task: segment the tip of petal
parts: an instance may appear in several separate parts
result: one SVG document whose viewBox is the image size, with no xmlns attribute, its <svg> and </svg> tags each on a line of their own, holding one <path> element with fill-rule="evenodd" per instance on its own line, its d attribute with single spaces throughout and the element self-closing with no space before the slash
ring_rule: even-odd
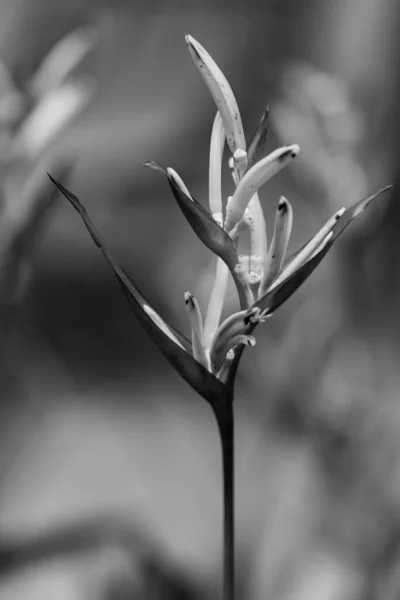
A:
<svg viewBox="0 0 400 600">
<path fill-rule="evenodd" d="M 276 158 L 280 161 L 286 161 L 286 159 L 290 157 L 294 159 L 299 153 L 300 151 L 300 147 L 296 144 L 293 145 L 284 147 L 279 149 L 280 150 L 275 151 L 277 154 Z"/>
<path fill-rule="evenodd" d="M 279 210 L 281 214 L 285 214 L 287 212 L 289 208 L 289 204 L 287 200 L 284 196 L 281 196 L 279 200 L 278 206 L 278 210 Z"/>
<path fill-rule="evenodd" d="M 300 146 L 296 144 L 289 146 L 288 149 L 290 152 L 292 157 L 295 158 L 300 152 Z"/>
<path fill-rule="evenodd" d="M 200 53 L 202 48 L 198 42 L 191 36 L 191 35 L 187 34 L 185 36 L 185 40 L 190 52 L 195 54 L 199 58 L 201 59 L 201 55 Z"/>
<path fill-rule="evenodd" d="M 190 303 L 193 308 L 194 306 L 193 296 L 190 291 L 186 291 L 184 295 L 185 304 L 187 305 Z"/>
</svg>

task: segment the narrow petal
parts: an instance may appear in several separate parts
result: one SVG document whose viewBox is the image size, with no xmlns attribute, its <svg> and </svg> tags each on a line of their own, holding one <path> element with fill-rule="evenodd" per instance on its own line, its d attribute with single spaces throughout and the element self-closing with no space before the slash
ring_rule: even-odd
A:
<svg viewBox="0 0 400 600">
<path fill-rule="evenodd" d="M 223 220 L 222 212 L 223 213 L 222 201 L 221 184 L 222 159 L 223 155 L 225 138 L 225 132 L 221 116 L 219 112 L 217 112 L 213 123 L 210 146 L 209 167 L 209 195 L 210 211 L 214 219 L 222 226 Z"/>
<path fill-rule="evenodd" d="M 258 193 L 255 193 L 251 198 L 249 202 L 248 207 L 253 218 L 253 221 L 250 226 L 250 238 L 251 254 L 257 256 L 265 256 L 267 251 L 267 238 L 266 225 L 264 215 L 259 198 Z"/>
<path fill-rule="evenodd" d="M 220 323 L 222 311 L 227 289 L 229 269 L 223 261 L 218 256 L 216 267 L 214 282 L 209 301 L 206 313 L 204 327 L 204 342 L 206 348 L 210 348 L 211 342 Z"/>
<path fill-rule="evenodd" d="M 49 175 L 50 179 L 78 212 L 94 242 L 100 250 L 116 276 L 126 297 L 135 315 L 143 327 L 166 357 L 182 377 L 201 395 L 214 407 L 223 398 L 229 397 L 231 391 L 198 362 L 194 359 L 188 351 L 190 347 L 190 342 L 174 328 L 165 322 L 150 305 L 138 289 L 120 267 L 112 255 L 77 197 L 56 181 Z"/>
<path fill-rule="evenodd" d="M 287 250 L 292 228 L 293 218 L 293 211 L 291 206 L 286 198 L 281 197 L 279 201 L 275 219 L 273 238 L 265 260 L 263 279 L 260 288 L 260 295 L 264 295 L 268 288 L 279 273 L 281 269 L 286 256 Z"/>
<path fill-rule="evenodd" d="M 257 153 L 262 149 L 265 143 L 268 130 L 269 120 L 269 107 L 267 107 L 263 114 L 258 126 L 249 144 L 247 153 L 248 155 L 248 163 L 251 167 L 255 161 L 257 157 Z"/>
<path fill-rule="evenodd" d="M 209 365 L 206 353 L 205 351 L 204 338 L 203 322 L 202 317 L 198 303 L 195 297 L 188 290 L 185 294 L 185 304 L 187 309 L 192 330 L 192 349 L 194 358 L 206 368 L 208 369 Z"/>
<path fill-rule="evenodd" d="M 336 240 L 353 220 L 367 208 L 372 201 L 392 188 L 390 185 L 383 188 L 361 200 L 346 210 L 334 226 L 329 235 L 329 239 L 323 240 L 321 248 L 315 253 L 293 273 L 277 285 L 268 291 L 255 305 L 261 309 L 264 314 L 272 313 L 293 294 L 312 273 L 327 253 Z M 236 371 L 234 365 L 232 372 Z"/>
<path fill-rule="evenodd" d="M 204 339 L 203 322 L 201 312 L 198 303 L 196 299 L 190 291 L 186 291 L 184 296 L 185 300 L 185 304 L 187 307 L 191 325 L 197 336 L 203 344 Z"/>
<path fill-rule="evenodd" d="M 258 162 L 250 169 L 247 172 L 239 183 L 235 191 L 227 213 L 227 217 L 225 223 L 225 229 L 229 232 L 242 217 L 247 206 L 250 200 L 260 187 L 287 165 L 297 156 L 300 150 L 298 145 L 287 146 L 276 150 L 263 159 Z"/>
<path fill-rule="evenodd" d="M 239 148 L 245 150 L 246 145 L 241 118 L 238 106 L 232 90 L 225 76 L 212 58 L 203 47 L 191 35 L 186 35 L 185 39 L 194 62 L 203 78 L 208 88 L 221 115 L 225 130 L 228 145 L 232 153 Z"/>
<path fill-rule="evenodd" d="M 237 262 L 237 254 L 231 238 L 203 207 L 189 193 L 185 185 L 173 169 L 169 168 L 166 169 L 157 163 L 151 162 L 144 165 L 160 171 L 167 176 L 171 189 L 178 204 L 185 217 L 195 233 L 199 238 L 209 249 L 223 260 L 228 267 L 232 275 L 238 291 L 241 306 L 247 307 L 247 297 L 239 278 L 236 276 L 235 269 Z"/>
</svg>

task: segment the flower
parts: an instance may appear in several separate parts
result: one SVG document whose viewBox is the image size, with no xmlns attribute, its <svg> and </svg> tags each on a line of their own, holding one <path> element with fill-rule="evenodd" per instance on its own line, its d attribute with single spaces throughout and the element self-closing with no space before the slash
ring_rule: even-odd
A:
<svg viewBox="0 0 400 600">
<path fill-rule="evenodd" d="M 213 97 L 218 109 L 212 128 L 210 148 L 209 179 L 209 212 L 194 198 L 181 178 L 173 169 L 150 161 L 144 165 L 157 170 L 166 176 L 177 203 L 196 235 L 218 257 L 214 283 L 204 321 L 197 300 L 188 290 L 184 298 L 191 329 L 191 341 L 169 325 L 151 306 L 113 258 L 77 197 L 49 176 L 55 184 L 80 214 L 95 243 L 101 250 L 114 272 L 138 319 L 176 369 L 215 409 L 221 402 L 232 401 L 234 380 L 239 360 L 244 346 L 255 346 L 254 328 L 265 321 L 312 273 L 337 238 L 357 215 L 367 208 L 371 201 L 391 186 L 384 188 L 362 200 L 348 209 L 342 208 L 299 250 L 287 258 L 287 250 L 292 228 L 293 212 L 289 201 L 282 196 L 278 202 L 272 239 L 268 246 L 264 217 L 257 191 L 272 177 L 296 158 L 301 148 L 295 144 L 279 148 L 257 161 L 256 158 L 264 144 L 270 113 L 266 110 L 248 146 L 247 147 L 239 110 L 233 93 L 224 75 L 211 57 L 197 41 L 187 34 L 186 41 L 191 55 Z M 240 310 L 221 323 L 221 317 L 229 273 L 233 276 L 240 302 Z M 235 188 L 232 195 L 224 203 L 221 190 L 221 173 L 225 140 L 232 155 L 229 164 Z M 250 234 L 250 251 L 248 255 L 237 255 L 238 239 L 246 231 Z"/>
</svg>

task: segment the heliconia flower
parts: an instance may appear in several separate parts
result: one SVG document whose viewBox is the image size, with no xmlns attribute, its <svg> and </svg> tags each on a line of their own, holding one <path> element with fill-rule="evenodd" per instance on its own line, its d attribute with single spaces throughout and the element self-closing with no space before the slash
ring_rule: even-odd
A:
<svg viewBox="0 0 400 600">
<path fill-rule="evenodd" d="M 252 334 L 256 326 L 272 316 L 275 310 L 292 295 L 314 270 L 338 237 L 356 216 L 365 210 L 372 201 L 392 186 L 387 186 L 350 207 L 339 211 L 299 250 L 287 258 L 287 253 L 293 222 L 293 211 L 288 199 L 281 197 L 278 204 L 272 239 L 268 247 L 264 215 L 258 194 L 260 188 L 298 155 L 300 149 L 296 144 L 278 149 L 256 162 L 256 158 L 264 145 L 269 117 L 268 108 L 261 120 L 247 150 L 236 100 L 227 81 L 208 53 L 190 36 L 185 36 L 189 49 L 209 88 L 219 111 L 215 117 L 211 135 L 209 172 L 210 212 L 195 199 L 182 179 L 175 170 L 150 161 L 144 165 L 157 170 L 166 176 L 179 207 L 198 238 L 218 257 L 214 282 L 204 320 L 198 302 L 192 293 L 186 292 L 184 298 L 191 330 L 191 341 L 169 325 L 151 306 L 112 257 L 78 199 L 60 184 L 52 180 L 80 214 L 95 243 L 101 250 L 117 277 L 139 320 L 175 368 L 214 408 L 221 402 L 232 401 L 235 376 L 244 346 L 255 346 L 255 339 Z M 240 311 L 231 315 L 221 323 L 222 310 L 230 272 L 239 295 Z M 225 139 L 232 154 L 228 161 L 235 188 L 224 204 L 221 188 L 221 172 Z M 237 255 L 238 241 L 243 232 L 248 232 L 250 240 L 249 254 Z"/>
</svg>

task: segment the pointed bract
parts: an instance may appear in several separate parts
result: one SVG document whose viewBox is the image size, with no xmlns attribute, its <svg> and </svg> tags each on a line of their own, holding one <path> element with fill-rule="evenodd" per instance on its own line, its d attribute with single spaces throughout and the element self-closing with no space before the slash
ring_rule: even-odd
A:
<svg viewBox="0 0 400 600">
<path fill-rule="evenodd" d="M 185 35 L 185 39 L 194 62 L 203 78 L 208 88 L 221 115 L 225 130 L 228 145 L 233 155 L 236 149 L 246 150 L 246 145 L 241 118 L 238 106 L 232 90 L 225 76 L 212 58 L 199 42 L 189 35 Z"/>
<path fill-rule="evenodd" d="M 234 193 L 226 214 L 225 228 L 228 232 L 240 221 L 249 202 L 252 197 L 258 190 L 262 186 L 270 179 L 291 162 L 298 154 L 300 150 L 299 145 L 291 145 L 293 146 L 279 148 L 257 163 L 247 171 L 239 183 Z"/>
<path fill-rule="evenodd" d="M 199 238 L 211 251 L 222 259 L 228 267 L 232 275 L 237 288 L 241 305 L 246 306 L 247 304 L 245 293 L 235 272 L 235 266 L 237 262 L 237 254 L 230 236 L 220 226 L 204 208 L 201 204 L 196 201 L 192 196 L 185 193 L 184 188 L 181 183 L 176 180 L 174 171 L 169 168 L 166 169 L 157 163 L 151 162 L 144 165 L 162 171 L 167 177 L 173 194 L 182 212 L 195 233 Z"/>
<path fill-rule="evenodd" d="M 122 288 L 136 317 L 155 343 L 178 372 L 197 392 L 213 406 L 221 402 L 221 398 L 230 398 L 231 390 L 220 381 L 190 355 L 190 342 L 179 332 L 158 315 L 138 289 L 120 267 L 115 259 L 109 251 L 105 243 L 78 198 L 49 175 L 50 179 L 78 212 L 94 242 L 100 250 L 116 276 Z"/>
</svg>

